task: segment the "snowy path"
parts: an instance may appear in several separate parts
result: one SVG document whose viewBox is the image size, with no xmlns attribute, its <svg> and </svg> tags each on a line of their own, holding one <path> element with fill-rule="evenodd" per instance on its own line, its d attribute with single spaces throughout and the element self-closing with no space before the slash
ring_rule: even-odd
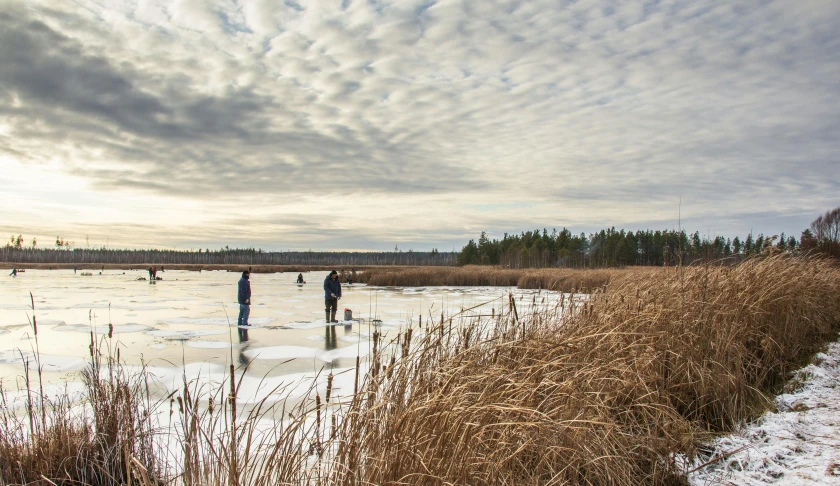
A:
<svg viewBox="0 0 840 486">
<path fill-rule="evenodd" d="M 724 456 L 734 451 L 741 450 L 690 475 L 690 484 L 696 486 L 717 484 L 730 485 L 840 485 L 840 341 L 831 344 L 827 352 L 818 354 L 812 364 L 798 371 L 797 375 L 803 385 L 793 393 L 781 395 L 775 399 L 778 412 L 765 414 L 754 423 L 746 425 L 739 433 L 718 439 L 714 444 L 713 458 Z M 691 467 L 697 467 L 702 461 Z"/>
</svg>

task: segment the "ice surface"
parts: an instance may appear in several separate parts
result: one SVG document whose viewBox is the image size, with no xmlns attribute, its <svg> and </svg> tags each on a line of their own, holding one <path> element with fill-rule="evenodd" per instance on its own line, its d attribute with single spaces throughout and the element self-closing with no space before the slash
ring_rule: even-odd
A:
<svg viewBox="0 0 840 486">
<path fill-rule="evenodd" d="M 151 336 L 165 338 L 174 338 L 189 339 L 194 337 L 198 337 L 216 335 L 227 335 L 230 331 L 226 329 L 203 329 L 201 330 L 153 330 L 146 333 Z"/>
<path fill-rule="evenodd" d="M 45 372 L 64 372 L 77 371 L 83 369 L 87 366 L 88 361 L 80 357 L 55 355 L 41 353 L 39 357 L 41 366 Z M 34 353 L 27 351 L 8 350 L 6 351 L 0 351 L 0 364 L 22 365 L 26 361 L 31 370 L 37 370 L 38 364 Z"/>
<path fill-rule="evenodd" d="M 77 332 L 88 333 L 93 332 L 97 335 L 103 335 L 108 334 L 110 328 L 106 325 L 91 326 L 85 325 L 61 325 L 54 328 L 55 331 L 70 332 Z M 153 329 L 149 326 L 137 324 L 127 324 L 123 325 L 113 325 L 113 334 L 141 332 Z"/>
<path fill-rule="evenodd" d="M 315 358 L 325 362 L 329 362 L 341 358 L 355 358 L 357 355 L 363 357 L 367 355 L 368 351 L 367 346 L 363 347 L 349 346 L 326 351 L 302 346 L 271 346 L 273 347 L 255 348 L 247 350 L 243 354 L 251 359 L 274 360 L 283 360 L 305 358 L 311 359 Z"/>
<path fill-rule="evenodd" d="M 231 343 L 220 341 L 201 340 L 197 341 L 189 341 L 185 344 L 189 347 L 195 348 L 210 349 L 226 349 L 232 347 Z"/>
<path fill-rule="evenodd" d="M 221 326 L 236 325 L 238 314 L 227 317 L 218 317 L 188 318 L 183 317 L 175 318 L 165 318 L 157 321 L 161 323 L 172 324 L 201 325 L 217 325 Z M 274 319 L 270 317 L 257 317 L 248 319 L 249 324 L 258 325 L 268 324 L 274 321 Z"/>
<path fill-rule="evenodd" d="M 313 272 L 306 277 L 317 283 L 298 287 L 292 283 L 297 274 L 253 274 L 251 280 L 254 301 L 247 329 L 234 329 L 239 305 L 235 302 L 239 272 L 206 272 L 166 271 L 166 279 L 154 285 L 133 280 L 143 271 L 109 272 L 84 278 L 70 270 L 30 270 L 0 287 L 0 369 L 0 378 L 10 382 L 22 374 L 21 362 L 14 349 L 34 347 L 34 334 L 27 318 L 32 316 L 29 291 L 33 293 L 46 380 L 75 379 L 71 372 L 83 368 L 89 358 L 89 334 L 92 327 L 100 338 L 107 335 L 109 321 L 120 337 L 100 342 L 105 346 L 119 346 L 122 360 L 133 366 L 142 361 L 181 379 L 181 370 L 172 363 L 189 363 L 189 370 L 202 366 L 225 379 L 231 357 L 229 339 L 233 339 L 233 358 L 236 368 L 248 367 L 246 378 L 279 380 L 310 379 L 321 368 L 353 366 L 357 352 L 364 357 L 369 351 L 372 331 L 379 331 L 391 339 L 410 322 L 416 328 L 417 316 L 422 315 L 425 326 L 430 315 L 436 323 L 443 308 L 446 314 L 483 303 L 488 312 L 491 307 L 501 309 L 511 291 L 527 300 L 536 292 L 505 288 L 431 287 L 417 288 L 344 286 L 337 317 L 348 307 L 360 321 L 333 325 L 335 339 L 328 339 L 323 310 L 323 291 L 319 283 L 327 273 Z"/>
</svg>

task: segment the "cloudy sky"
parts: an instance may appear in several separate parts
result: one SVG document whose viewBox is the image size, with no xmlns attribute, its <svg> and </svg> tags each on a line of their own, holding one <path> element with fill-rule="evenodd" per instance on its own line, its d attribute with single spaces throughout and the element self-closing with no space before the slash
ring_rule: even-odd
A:
<svg viewBox="0 0 840 486">
<path fill-rule="evenodd" d="M 384 1 L 374 0 L 0 0 L 0 234 L 37 235 L 44 245 L 61 235 L 84 247 L 86 235 L 93 246 L 192 248 L 247 245 L 269 249 L 457 249 L 484 229 L 494 236 L 527 229 L 568 227 L 577 234 L 613 225 L 630 229 L 685 227 L 705 234 L 800 233 L 816 215 L 840 204 L 840 1 L 834 0 L 439 0 Z"/>
</svg>

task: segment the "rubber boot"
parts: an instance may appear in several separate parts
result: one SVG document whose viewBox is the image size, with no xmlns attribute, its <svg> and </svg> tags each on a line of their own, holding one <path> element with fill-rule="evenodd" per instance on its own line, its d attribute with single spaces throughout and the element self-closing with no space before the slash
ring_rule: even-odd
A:
<svg viewBox="0 0 840 486">
<path fill-rule="evenodd" d="M 330 312 L 329 310 L 325 310 L 325 320 L 328 325 L 331 321 L 330 316 Z"/>
<path fill-rule="evenodd" d="M 337 311 L 333 310 L 331 312 L 331 318 L 330 322 L 335 323 L 337 323 L 338 322 L 335 317 L 336 316 L 336 312 Z"/>
</svg>

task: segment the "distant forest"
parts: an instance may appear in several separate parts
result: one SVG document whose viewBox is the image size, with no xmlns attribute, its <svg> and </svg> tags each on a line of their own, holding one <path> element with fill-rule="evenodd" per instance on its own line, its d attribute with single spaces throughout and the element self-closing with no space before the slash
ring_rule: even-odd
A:
<svg viewBox="0 0 840 486">
<path fill-rule="evenodd" d="M 448 266 L 457 264 L 457 253 L 433 250 L 428 252 L 409 251 L 379 252 L 339 252 L 305 251 L 270 252 L 252 248 L 242 249 L 223 248 L 216 250 L 181 251 L 175 250 L 140 250 L 99 248 L 95 249 L 70 248 L 58 237 L 55 248 L 37 248 L 37 241 L 26 247 L 22 237 L 12 237 L 4 247 L 0 247 L 0 261 L 19 263 L 115 264 L 148 264 L 163 265 L 170 264 L 223 265 L 296 265 L 317 266 L 324 265 L 347 266 L 387 265 Z"/>
<path fill-rule="evenodd" d="M 186 251 L 170 250 L 90 249 L 72 248 L 72 244 L 60 237 L 56 238 L 54 246 L 40 247 L 34 237 L 28 244 L 21 235 L 11 237 L 0 250 L 0 261 L 13 263 L 126 264 L 267 265 L 355 266 L 394 265 L 430 266 L 477 265 L 497 265 L 509 268 L 595 268 L 633 265 L 654 266 L 685 265 L 699 262 L 734 263 L 749 257 L 769 252 L 820 252 L 840 259 L 840 206 L 816 218 L 798 239 L 784 234 L 770 236 L 749 234 L 744 238 L 704 237 L 698 232 L 641 230 L 634 232 L 611 228 L 587 235 L 583 233 L 576 235 L 566 228 L 549 232 L 545 229 L 523 232 L 518 235 L 505 234 L 501 240 L 491 239 L 483 231 L 477 241 L 471 239 L 459 252 L 420 251 L 364 252 L 289 251 L 285 252 L 270 252 L 252 248 Z"/>
<path fill-rule="evenodd" d="M 840 258 L 840 207 L 817 218 L 810 227 L 802 232 L 799 239 L 783 234 L 770 236 L 749 234 L 744 238 L 703 237 L 698 231 L 691 234 L 682 231 L 666 230 L 662 231 L 642 230 L 634 232 L 611 228 L 587 235 L 583 233 L 576 235 L 566 228 L 549 233 L 546 229 L 523 232 L 518 235 L 505 234 L 501 240 L 491 239 L 483 231 L 477 241 L 469 240 L 458 255 L 458 265 L 475 264 L 498 265 L 511 268 L 544 268 L 549 267 L 594 268 L 630 265 L 663 266 L 704 262 L 736 262 L 748 257 L 769 252 L 820 252 Z"/>
</svg>

